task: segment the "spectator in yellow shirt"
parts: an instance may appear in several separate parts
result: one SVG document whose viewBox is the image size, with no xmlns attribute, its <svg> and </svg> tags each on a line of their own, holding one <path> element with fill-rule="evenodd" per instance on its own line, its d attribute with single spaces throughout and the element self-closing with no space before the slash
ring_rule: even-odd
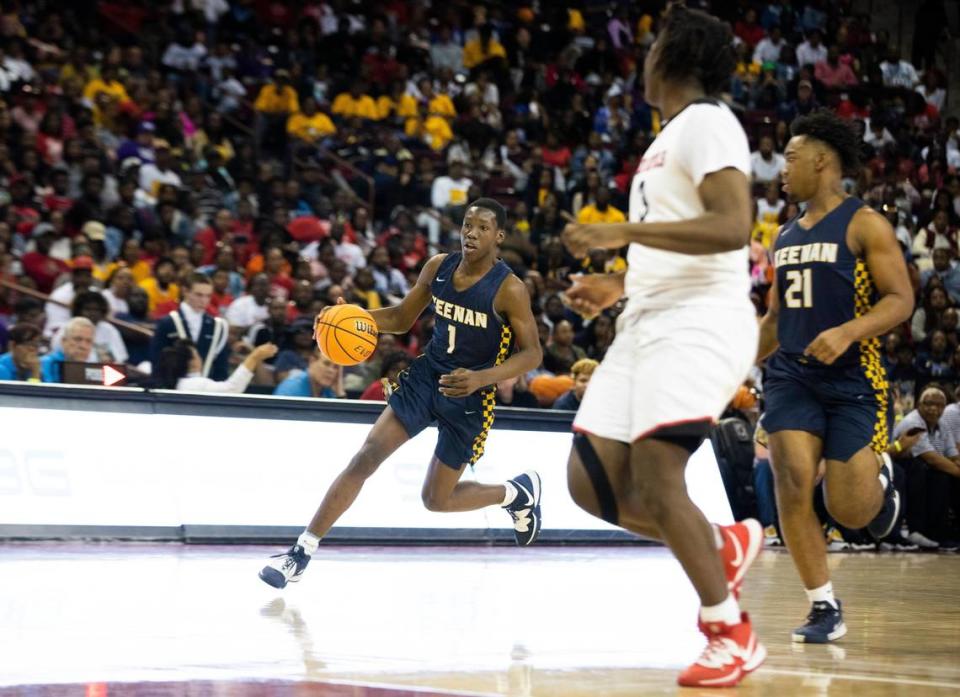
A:
<svg viewBox="0 0 960 697">
<path fill-rule="evenodd" d="M 415 118 L 407 119 L 405 126 L 405 134 L 409 137 L 417 137 L 435 151 L 441 151 L 453 140 L 453 132 L 446 118 L 436 114 L 431 114 L 425 118 L 426 107 L 422 102 L 419 106 L 419 115 Z"/>
<path fill-rule="evenodd" d="M 116 79 L 117 71 L 115 66 L 108 64 L 103 66 L 100 77 L 90 80 L 85 86 L 83 92 L 84 100 L 92 106 L 96 104 L 97 96 L 102 93 L 108 95 L 110 99 L 122 103 L 131 100 L 123 84 Z"/>
<path fill-rule="evenodd" d="M 259 147 L 279 152 L 286 149 L 286 134 L 287 118 L 300 111 L 298 95 L 290 83 L 290 75 L 286 70 L 280 69 L 275 72 L 273 81 L 262 86 L 254 103 L 254 107 L 257 113 L 256 126 L 256 140 Z"/>
<path fill-rule="evenodd" d="M 165 314 L 176 307 L 180 300 L 179 286 L 174 282 L 177 274 L 174 261 L 167 257 L 162 257 L 156 263 L 154 270 L 154 276 L 141 281 L 138 285 L 148 294 L 148 309 L 152 317 Z"/>
<path fill-rule="evenodd" d="M 617 223 L 627 221 L 624 213 L 609 204 L 610 198 L 610 189 L 604 186 L 600 186 L 596 193 L 596 203 L 582 207 L 577 217 L 577 222 L 581 224 L 608 223 Z"/>
<path fill-rule="evenodd" d="M 429 78 L 423 78 L 418 83 L 418 88 L 423 96 L 423 100 L 427 105 L 427 110 L 428 114 L 434 114 L 452 119 L 456 119 L 457 113 L 451 98 L 445 94 L 435 94 L 432 83 Z"/>
<path fill-rule="evenodd" d="M 378 120 L 391 119 L 402 119 L 417 118 L 417 103 L 414 97 L 405 91 L 405 84 L 402 80 L 392 83 L 390 93 L 380 96 L 376 103 L 378 116 Z"/>
<path fill-rule="evenodd" d="M 506 52 L 503 46 L 493 35 L 493 30 L 489 24 L 483 24 L 478 31 L 478 35 L 467 41 L 463 53 L 463 63 L 466 68 L 471 70 L 488 62 L 493 61 L 500 63 L 506 63 Z"/>
<path fill-rule="evenodd" d="M 357 81 L 351 85 L 349 92 L 339 93 L 334 100 L 331 110 L 333 114 L 345 118 L 359 117 L 364 119 L 375 120 L 379 119 L 379 112 L 377 106 L 372 97 L 364 92 L 363 82 Z"/>
<path fill-rule="evenodd" d="M 281 69 L 276 71 L 273 82 L 262 85 L 254 104 L 254 108 L 258 113 L 276 116 L 282 115 L 284 118 L 299 111 L 299 102 L 297 94 L 290 83 L 290 74 L 285 70 Z"/>
<path fill-rule="evenodd" d="M 329 136 L 336 133 L 336 127 L 328 116 L 318 110 L 315 100 L 311 97 L 306 97 L 303 103 L 303 110 L 290 116 L 287 122 L 287 131 L 289 135 L 298 140 L 312 145 Z"/>
</svg>

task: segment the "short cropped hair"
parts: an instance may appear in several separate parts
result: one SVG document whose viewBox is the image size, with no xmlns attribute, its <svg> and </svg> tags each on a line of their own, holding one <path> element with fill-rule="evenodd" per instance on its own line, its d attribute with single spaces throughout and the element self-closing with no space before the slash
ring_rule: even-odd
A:
<svg viewBox="0 0 960 697">
<path fill-rule="evenodd" d="M 791 126 L 791 135 L 796 136 L 802 136 L 816 140 L 824 144 L 836 153 L 840 160 L 842 168 L 845 173 L 855 174 L 860 167 L 860 139 L 849 123 L 831 111 L 822 109 L 800 117 L 794 120 Z"/>
<path fill-rule="evenodd" d="M 481 197 L 468 204 L 467 209 L 474 207 L 482 208 L 493 213 L 495 217 L 498 229 L 504 229 L 506 225 L 506 210 L 501 204 L 492 198 Z"/>
</svg>

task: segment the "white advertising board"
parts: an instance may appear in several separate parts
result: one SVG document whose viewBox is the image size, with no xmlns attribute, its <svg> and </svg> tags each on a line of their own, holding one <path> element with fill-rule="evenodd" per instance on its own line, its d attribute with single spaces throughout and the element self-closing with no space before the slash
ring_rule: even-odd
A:
<svg viewBox="0 0 960 697">
<path fill-rule="evenodd" d="M 0 526 L 114 526 L 137 527 L 216 526 L 303 526 L 310 518 L 327 488 L 364 440 L 368 424 L 205 416 L 0 407 Z M 496 507 L 468 513 L 432 513 L 423 508 L 419 492 L 437 437 L 432 427 L 402 447 L 382 465 L 338 524 L 349 528 L 507 529 L 510 518 Z M 542 477 L 544 530 L 614 530 L 612 526 L 585 513 L 574 504 L 566 490 L 566 463 L 572 438 L 569 433 L 493 429 L 484 456 L 466 477 L 495 484 L 528 469 L 536 469 Z M 686 476 L 691 496 L 712 521 L 724 523 L 733 520 L 711 446 L 707 441 L 692 458 Z"/>
</svg>

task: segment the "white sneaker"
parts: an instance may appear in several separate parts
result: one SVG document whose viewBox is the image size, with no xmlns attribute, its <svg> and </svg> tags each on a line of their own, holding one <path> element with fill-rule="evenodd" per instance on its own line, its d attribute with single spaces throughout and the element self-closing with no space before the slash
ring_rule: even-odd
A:
<svg viewBox="0 0 960 697">
<path fill-rule="evenodd" d="M 930 539 L 918 532 L 912 532 L 905 536 L 911 543 L 916 545 L 922 549 L 936 549 L 939 547 L 939 543 Z"/>
<path fill-rule="evenodd" d="M 282 589 L 289 583 L 298 582 L 310 561 L 310 555 L 306 554 L 304 548 L 299 545 L 294 545 L 287 552 L 272 556 L 273 561 L 269 562 L 259 573 L 259 577 L 266 583 L 275 588 Z"/>
</svg>

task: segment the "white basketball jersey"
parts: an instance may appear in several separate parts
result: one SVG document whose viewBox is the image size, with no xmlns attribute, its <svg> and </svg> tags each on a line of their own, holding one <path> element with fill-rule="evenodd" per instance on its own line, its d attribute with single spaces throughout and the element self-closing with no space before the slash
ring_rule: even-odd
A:
<svg viewBox="0 0 960 697">
<path fill-rule="evenodd" d="M 634 222 L 667 222 L 696 218 L 706 213 L 697 190 L 706 175 L 730 167 L 740 170 L 749 178 L 751 173 L 748 140 L 738 120 L 726 105 L 713 99 L 693 102 L 671 119 L 646 151 L 632 180 L 629 203 L 629 221 Z M 690 255 L 661 250 L 634 243 L 629 246 L 625 291 L 628 298 L 627 313 L 682 305 L 740 307 L 749 302 L 748 248 L 716 254 Z"/>
</svg>

